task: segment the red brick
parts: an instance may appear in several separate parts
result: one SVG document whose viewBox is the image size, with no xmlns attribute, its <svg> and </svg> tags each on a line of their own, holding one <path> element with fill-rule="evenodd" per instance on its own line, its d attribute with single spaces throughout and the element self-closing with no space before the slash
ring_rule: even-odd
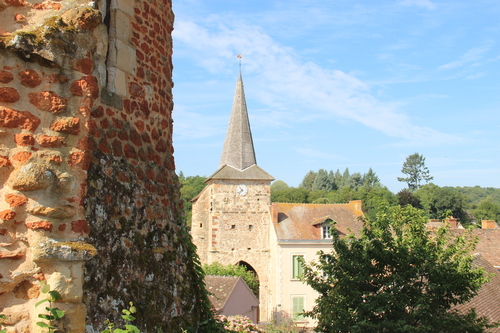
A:
<svg viewBox="0 0 500 333">
<path fill-rule="evenodd" d="M 111 117 L 115 115 L 115 112 L 109 108 L 105 108 L 107 109 L 105 111 L 107 115 Z"/>
<path fill-rule="evenodd" d="M 148 157 L 146 152 L 143 148 L 139 148 L 138 153 L 139 158 L 143 161 L 147 161 L 147 157 Z"/>
<path fill-rule="evenodd" d="M 104 108 L 101 106 L 98 107 L 94 110 L 92 111 L 91 116 L 94 118 L 101 118 L 104 114 Z"/>
<path fill-rule="evenodd" d="M 129 144 L 125 144 L 124 147 L 124 153 L 127 158 L 135 159 L 137 158 L 137 154 L 134 148 Z"/>
<path fill-rule="evenodd" d="M 0 70 L 0 83 L 8 83 L 14 79 L 14 77 L 12 73 L 11 72 L 2 70 L 1 72 Z"/>
<path fill-rule="evenodd" d="M 26 204 L 28 200 L 26 196 L 22 195 L 8 194 L 5 196 L 5 200 L 10 206 L 11 207 L 18 207 L 22 206 Z"/>
<path fill-rule="evenodd" d="M 38 143 L 41 147 L 50 148 L 55 148 L 64 146 L 65 144 L 64 140 L 65 138 L 61 136 L 55 136 L 39 135 L 37 138 Z"/>
<path fill-rule="evenodd" d="M 106 137 L 109 139 L 115 138 L 116 136 L 116 131 L 112 129 L 108 130 L 106 133 Z"/>
<path fill-rule="evenodd" d="M 39 229 L 43 229 L 43 230 L 51 232 L 53 227 L 52 223 L 51 223 L 47 221 L 36 221 L 34 222 L 25 222 L 26 227 L 27 227 L 30 229 L 35 229 L 33 230 Z"/>
<path fill-rule="evenodd" d="M 138 132 L 134 129 L 130 129 L 129 134 L 130 140 L 135 145 L 139 147 L 142 146 L 142 140 Z"/>
<path fill-rule="evenodd" d="M 17 161 L 22 163 L 27 161 L 31 158 L 32 154 L 31 152 L 22 151 L 17 153 L 11 158 Z"/>
<path fill-rule="evenodd" d="M 108 154 L 111 152 L 111 148 L 107 140 L 105 139 L 101 139 L 98 145 L 98 149 L 103 152 L 103 153 Z"/>
<path fill-rule="evenodd" d="M 128 131 L 127 131 L 124 129 L 123 129 L 118 132 L 118 137 L 120 140 L 127 141 L 129 140 Z"/>
<path fill-rule="evenodd" d="M 89 97 L 96 99 L 99 95 L 99 88 L 97 78 L 93 76 L 86 76 L 81 79 L 74 81 L 71 85 L 70 90 L 72 94 L 76 96 Z"/>
<path fill-rule="evenodd" d="M 146 175 L 148 179 L 153 180 L 155 180 L 156 174 L 154 170 L 152 169 L 147 169 L 146 171 Z"/>
<path fill-rule="evenodd" d="M 146 143 L 151 143 L 151 139 L 148 133 L 147 132 L 143 132 L 141 136 L 142 141 Z"/>
<path fill-rule="evenodd" d="M 167 151 L 168 147 L 168 146 L 165 140 L 164 139 L 160 139 L 157 144 L 156 147 L 156 149 L 157 151 L 162 153 Z"/>
<path fill-rule="evenodd" d="M 138 84 L 134 82 L 130 82 L 129 85 L 129 91 L 132 96 L 139 98 L 144 98 L 145 96 L 145 89 L 141 86 Z"/>
<path fill-rule="evenodd" d="M 68 99 L 61 97 L 57 94 L 51 91 L 42 91 L 44 92 L 32 93 L 28 94 L 29 99 L 30 103 L 39 109 L 43 111 L 55 113 L 60 113 L 66 111 L 68 104 Z"/>
<path fill-rule="evenodd" d="M 59 232 L 63 232 L 65 231 L 67 226 L 65 225 L 67 224 L 61 224 L 58 226 L 58 230 Z"/>
<path fill-rule="evenodd" d="M 50 130 L 65 133 L 76 135 L 80 134 L 80 119 L 76 117 L 67 117 L 54 121 L 50 126 Z"/>
<path fill-rule="evenodd" d="M 118 172 L 116 176 L 117 178 L 120 182 L 129 183 L 130 181 L 130 179 L 126 173 L 122 171 Z"/>
<path fill-rule="evenodd" d="M 119 157 L 123 155 L 123 153 L 122 142 L 119 140 L 114 140 L 111 145 L 112 147 L 113 155 L 117 157 Z"/>
<path fill-rule="evenodd" d="M 0 229 L 0 235 L 3 235 L 1 236 L 6 235 L 8 234 L 8 230 L 4 228 Z"/>
<path fill-rule="evenodd" d="M 106 118 L 100 121 L 100 127 L 103 129 L 108 129 L 110 127 L 110 123 L 108 119 Z"/>
<path fill-rule="evenodd" d="M 14 17 L 14 21 L 17 23 L 25 23 L 26 21 L 26 17 L 20 14 L 15 14 Z"/>
<path fill-rule="evenodd" d="M 75 232 L 76 233 L 82 234 L 84 233 L 88 235 L 90 234 L 90 227 L 86 220 L 78 220 L 76 221 L 72 221 L 71 224 L 71 231 Z"/>
<path fill-rule="evenodd" d="M 139 120 L 134 123 L 134 124 L 140 132 L 143 132 L 145 128 L 145 125 L 143 121 L 141 120 Z"/>
<path fill-rule="evenodd" d="M 16 214 L 14 211 L 10 210 L 5 210 L 0 212 L 0 219 L 6 221 L 7 221 L 11 220 L 15 218 Z"/>
<path fill-rule="evenodd" d="M 33 88 L 36 87 L 41 84 L 42 80 L 41 76 L 34 70 L 30 69 L 26 69 L 28 70 L 20 71 L 18 74 L 21 84 L 27 87 Z"/>
<path fill-rule="evenodd" d="M 32 146 L 35 142 L 34 136 L 31 134 L 19 133 L 21 134 L 16 134 L 14 135 L 14 139 L 15 143 L 19 146 Z"/>
<path fill-rule="evenodd" d="M 151 131 L 151 136 L 153 140 L 157 141 L 160 137 L 158 132 L 156 128 L 153 128 L 152 133 Z"/>
<path fill-rule="evenodd" d="M 87 75 L 89 75 L 92 73 L 93 67 L 93 63 L 92 59 L 88 58 L 83 58 L 85 59 L 81 59 L 76 62 L 75 69 L 76 70 Z"/>
<path fill-rule="evenodd" d="M 5 3 L 8 5 L 15 7 L 20 7 L 27 6 L 27 3 L 23 0 L 5 0 Z"/>
<path fill-rule="evenodd" d="M 9 87 L 3 87 L 1 88 L 0 89 L 0 102 L 5 103 L 13 103 L 17 102 L 20 98 L 20 96 L 18 92 L 15 88 Z"/>
<path fill-rule="evenodd" d="M 124 122 L 118 119 L 114 118 L 112 120 L 113 124 L 116 129 L 122 129 L 124 127 L 123 123 Z"/>
<path fill-rule="evenodd" d="M 90 165 L 90 158 L 89 154 L 82 152 L 74 152 L 76 153 L 71 153 L 68 159 L 68 165 L 74 168 L 78 168 L 84 170 L 88 170 L 88 169 Z"/>
<path fill-rule="evenodd" d="M 13 128 L 21 127 L 23 129 L 29 130 L 30 132 L 34 132 L 40 124 L 41 120 L 27 111 L 19 111 L 12 109 L 0 107 L 0 127 Z"/>
<path fill-rule="evenodd" d="M 0 167 L 6 167 L 11 166 L 10 160 L 9 160 L 8 156 L 6 156 L 0 155 Z"/>
</svg>

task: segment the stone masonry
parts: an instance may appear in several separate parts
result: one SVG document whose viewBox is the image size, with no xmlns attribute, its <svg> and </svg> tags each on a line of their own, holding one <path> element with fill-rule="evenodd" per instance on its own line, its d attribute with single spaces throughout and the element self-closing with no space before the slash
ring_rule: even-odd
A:
<svg viewBox="0 0 500 333">
<path fill-rule="evenodd" d="M 184 224 L 173 157 L 172 136 L 172 46 L 171 33 L 174 19 L 170 0 L 114 0 L 90 2 L 86 0 L 0 0 L 0 171 L 0 312 L 8 316 L 4 324 L 8 332 L 37 332 L 37 314 L 44 312 L 43 305 L 35 309 L 34 305 L 40 298 L 40 281 L 45 280 L 63 296 L 57 306 L 67 314 L 58 325 L 61 332 L 90 332 L 103 330 L 105 318 L 120 322 L 120 312 L 132 300 L 139 310 L 135 324 L 145 331 L 178 332 L 180 328 L 195 328 L 200 320 L 200 286 L 192 259 L 194 251 Z"/>
</svg>

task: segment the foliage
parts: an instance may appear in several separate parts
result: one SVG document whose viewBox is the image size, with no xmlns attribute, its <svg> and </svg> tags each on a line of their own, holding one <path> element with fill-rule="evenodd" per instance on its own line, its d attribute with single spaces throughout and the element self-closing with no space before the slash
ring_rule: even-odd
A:
<svg viewBox="0 0 500 333">
<path fill-rule="evenodd" d="M 477 208 L 473 210 L 473 214 L 476 219 L 481 220 L 496 220 L 498 223 L 500 220 L 500 205 L 496 204 L 490 199 L 490 200 L 486 199 L 486 200 L 481 201 Z"/>
<path fill-rule="evenodd" d="M 411 205 L 412 206 L 419 209 L 422 209 L 422 204 L 421 206 L 420 200 L 413 192 L 407 189 L 404 189 L 397 193 L 398 199 L 398 204 L 401 206 Z"/>
<path fill-rule="evenodd" d="M 489 200 L 498 205 L 500 205 L 500 188 L 484 187 L 475 186 L 473 187 L 455 187 L 455 189 L 466 196 L 467 196 L 470 205 L 474 208 L 478 205 L 485 200 Z"/>
<path fill-rule="evenodd" d="M 191 200 L 197 196 L 205 186 L 206 177 L 198 176 L 191 176 L 185 177 L 181 170 L 179 174 L 179 179 L 181 187 L 180 189 L 181 197 L 183 204 L 187 225 L 191 226 L 192 208 L 192 204 Z"/>
<path fill-rule="evenodd" d="M 453 188 L 449 187 L 440 187 L 431 183 L 421 187 L 421 188 L 414 193 L 419 199 L 423 209 L 426 213 L 428 218 L 435 219 L 441 219 L 450 215 L 450 214 L 457 218 L 463 223 L 469 223 L 469 218 L 466 211 L 467 200 L 465 196 Z"/>
<path fill-rule="evenodd" d="M 425 165 L 425 157 L 417 153 L 408 156 L 405 161 L 401 170 L 403 174 L 407 175 L 407 177 L 397 177 L 398 181 L 407 183 L 410 190 L 415 190 L 421 187 L 421 180 L 428 182 L 434 178 L 430 176 L 428 168 Z"/>
<path fill-rule="evenodd" d="M 246 270 L 245 266 L 235 265 L 229 265 L 225 266 L 217 262 L 215 262 L 209 265 L 203 265 L 203 270 L 206 275 L 231 276 L 241 276 L 256 296 L 259 292 L 259 283 L 258 279 L 254 273 L 250 271 Z"/>
<path fill-rule="evenodd" d="M 216 315 L 216 319 L 222 323 L 223 323 L 225 330 L 229 333 L 264 333 L 264 331 L 262 330 L 247 317 L 241 315 L 231 316 L 226 317 L 222 315 Z"/>
<path fill-rule="evenodd" d="M 65 316 L 65 312 L 56 307 L 51 306 L 54 301 L 55 302 L 61 298 L 61 296 L 59 292 L 50 289 L 50 285 L 46 284 L 46 280 L 42 280 L 40 284 L 41 284 L 41 293 L 47 295 L 47 297 L 39 301 L 35 305 L 35 307 L 48 302 L 49 306 L 45 307 L 45 310 L 49 313 L 45 314 L 38 314 L 38 317 L 42 319 L 47 320 L 49 324 L 43 321 L 36 322 L 36 326 L 47 329 L 47 332 L 51 333 L 55 331 L 58 327 L 56 326 L 59 320 Z"/>
<path fill-rule="evenodd" d="M 319 260 L 304 267 L 305 282 L 319 293 L 315 307 L 305 315 L 318 319 L 317 331 L 322 332 L 483 332 L 489 325 L 486 318 L 478 318 L 474 311 L 464 314 L 453 310 L 453 306 L 469 301 L 488 279 L 481 268 L 474 268 L 472 251 L 477 241 L 468 234 L 454 238 L 445 226 L 432 236 L 426 228 L 427 219 L 420 210 L 410 206 L 403 207 L 399 206 L 390 207 L 384 203 L 380 207 L 375 219 L 365 219 L 359 237 L 351 236 L 343 238 L 333 232 L 333 250 L 329 253 L 319 252 Z"/>
<path fill-rule="evenodd" d="M 6 319 L 6 316 L 2 314 L 0 314 L 0 329 L 3 323 L 3 320 Z M 2 329 L 1 328 L 0 333 L 6 333 L 6 329 Z"/>
<path fill-rule="evenodd" d="M 289 188 L 289 187 L 284 181 L 280 180 L 275 180 L 271 186 L 271 190 L 273 191 L 280 190 L 285 190 Z"/>
<path fill-rule="evenodd" d="M 273 320 L 274 321 L 262 327 L 266 333 L 295 333 L 304 332 L 303 328 L 299 328 L 296 324 L 292 317 L 287 313 L 283 311 L 274 314 L 273 318 L 274 317 L 279 314 L 281 318 L 279 319 L 279 323 Z"/>
<path fill-rule="evenodd" d="M 312 189 L 313 183 L 316 177 L 316 175 L 317 173 L 311 170 L 305 175 L 300 185 L 299 184 L 299 188 L 304 188 L 309 191 L 313 190 Z"/>
<path fill-rule="evenodd" d="M 291 187 L 287 189 L 272 191 L 271 194 L 271 202 L 292 203 L 304 203 L 308 201 L 308 191 L 304 188 L 295 188 Z"/>
<path fill-rule="evenodd" d="M 125 329 L 121 329 L 115 328 L 115 324 L 111 322 L 108 320 L 104 321 L 107 325 L 107 329 L 106 329 L 101 333 L 140 333 L 140 330 L 134 325 L 129 324 L 125 324 Z M 129 302 L 129 309 L 123 309 L 122 312 L 123 313 L 121 317 L 127 322 L 131 322 L 137 319 L 133 316 L 137 311 L 135 307 L 132 302 Z"/>
</svg>

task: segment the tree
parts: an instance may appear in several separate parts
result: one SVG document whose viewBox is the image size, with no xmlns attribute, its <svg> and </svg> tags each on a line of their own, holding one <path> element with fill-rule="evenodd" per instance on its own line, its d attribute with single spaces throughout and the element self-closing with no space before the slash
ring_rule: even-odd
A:
<svg viewBox="0 0 500 333">
<path fill-rule="evenodd" d="M 271 186 L 271 191 L 280 190 L 284 190 L 289 188 L 288 184 L 285 182 L 281 180 L 275 180 Z"/>
<path fill-rule="evenodd" d="M 402 173 L 407 175 L 409 177 L 397 177 L 398 181 L 407 183 L 410 190 L 415 190 L 419 188 L 422 180 L 428 182 L 435 177 L 430 176 L 428 168 L 425 165 L 425 157 L 417 153 L 408 156 L 405 161 L 401 170 Z"/>
<path fill-rule="evenodd" d="M 304 266 L 304 278 L 306 283 L 319 293 L 315 307 L 305 315 L 318 319 L 317 332 L 481 332 L 491 326 L 486 318 L 477 316 L 473 310 L 464 314 L 454 311 L 452 306 L 469 301 L 487 280 L 483 268 L 474 268 L 472 251 L 475 247 L 475 241 L 469 233 L 455 238 L 445 226 L 433 235 L 426 228 L 427 219 L 421 211 L 411 206 L 401 207 L 381 204 L 376 219 L 365 219 L 359 237 L 351 236 L 341 238 L 336 232 L 332 233 L 333 249 L 330 253 L 319 251 L 319 260 Z"/>
<path fill-rule="evenodd" d="M 280 190 L 273 190 L 271 193 L 271 202 L 292 203 L 308 203 L 308 193 L 309 193 L 306 189 L 302 188 L 298 188 L 290 187 L 291 188 Z"/>
<path fill-rule="evenodd" d="M 181 187 L 180 189 L 181 199 L 183 202 L 184 211 L 186 218 L 187 225 L 191 225 L 192 208 L 192 204 L 191 200 L 198 195 L 205 186 L 206 177 L 198 176 L 191 176 L 185 177 L 182 171 L 179 174 L 179 179 Z"/>
<path fill-rule="evenodd" d="M 397 193 L 398 199 L 398 204 L 402 206 L 410 205 L 416 208 L 421 209 L 422 209 L 421 202 L 420 204 L 420 200 L 414 193 L 414 192 L 407 190 L 409 189 L 404 189 Z"/>
<path fill-rule="evenodd" d="M 315 178 L 316 178 L 316 172 L 315 172 L 311 170 L 305 175 L 300 185 L 299 184 L 299 188 L 304 188 L 310 191 L 312 188 L 313 183 Z"/>
<path fill-rule="evenodd" d="M 467 200 L 465 196 L 454 188 L 450 187 L 440 187 L 431 183 L 421 187 L 421 188 L 414 193 L 419 199 L 423 209 L 427 213 L 427 217 L 433 219 L 441 219 L 450 214 L 457 218 L 463 223 L 469 223 L 469 218 L 466 212 Z"/>
<path fill-rule="evenodd" d="M 207 265 L 206 264 L 202 266 L 205 275 L 232 276 L 241 276 L 256 296 L 259 292 L 259 282 L 257 276 L 253 272 L 246 270 L 245 266 L 235 265 L 229 265 L 225 266 L 217 262 Z"/>
<path fill-rule="evenodd" d="M 500 206 L 496 204 L 490 199 L 486 199 L 486 200 L 481 201 L 477 208 L 473 211 L 473 214 L 477 220 L 496 220 L 498 223 L 500 220 Z"/>
</svg>

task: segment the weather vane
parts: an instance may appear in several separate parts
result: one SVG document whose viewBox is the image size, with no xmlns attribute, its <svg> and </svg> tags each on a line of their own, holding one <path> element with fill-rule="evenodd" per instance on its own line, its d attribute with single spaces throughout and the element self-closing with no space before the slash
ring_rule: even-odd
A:
<svg viewBox="0 0 500 333">
<path fill-rule="evenodd" d="M 239 54 L 236 56 L 239 60 L 239 65 L 240 71 L 241 73 L 241 60 L 243 56 L 241 55 L 243 54 Z"/>
</svg>

